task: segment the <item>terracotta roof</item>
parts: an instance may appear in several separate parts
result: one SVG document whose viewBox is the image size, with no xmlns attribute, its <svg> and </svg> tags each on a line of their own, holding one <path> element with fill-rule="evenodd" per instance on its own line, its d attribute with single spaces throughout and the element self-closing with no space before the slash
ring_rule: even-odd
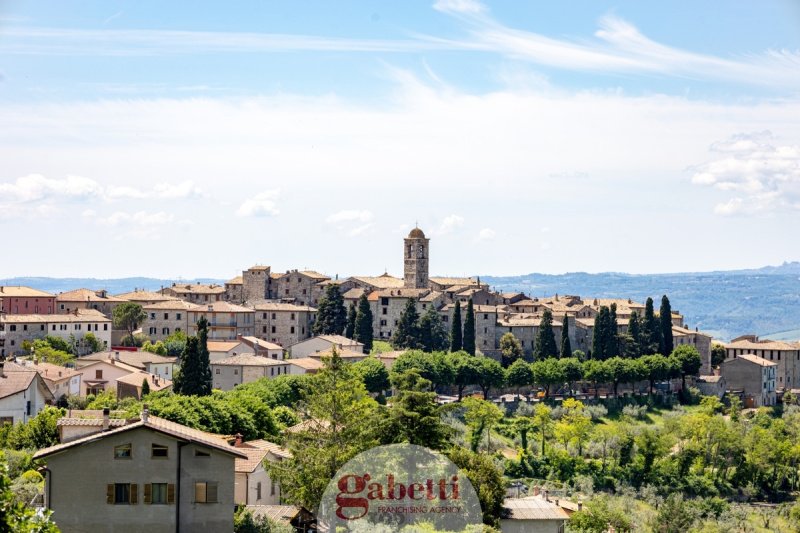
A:
<svg viewBox="0 0 800 533">
<path fill-rule="evenodd" d="M 92 309 L 79 309 L 67 314 L 51 314 L 47 315 L 35 314 L 6 314 L 0 315 L 0 322 L 7 323 L 42 323 L 46 324 L 100 322 L 112 322 L 104 314 L 99 311 Z"/>
<path fill-rule="evenodd" d="M 309 357 L 302 357 L 304 358 L 288 359 L 284 362 L 297 366 L 306 370 L 318 370 L 324 367 L 323 363 L 317 359 Z"/>
<path fill-rule="evenodd" d="M 84 288 L 60 293 L 55 297 L 58 301 L 81 302 L 125 302 L 123 299 L 109 295 L 101 296 L 101 291 L 96 291 Z"/>
<path fill-rule="evenodd" d="M 165 290 L 171 290 L 177 293 L 182 294 L 222 294 L 225 290 L 223 286 L 216 284 L 175 284 L 175 285 L 165 288 Z"/>
<path fill-rule="evenodd" d="M 308 271 L 300 271 L 299 273 L 311 278 L 321 280 L 326 280 L 330 279 L 330 277 L 326 275 L 319 273 L 319 272 L 307 270 Z"/>
<path fill-rule="evenodd" d="M 84 374 L 85 370 L 96 365 L 111 365 L 131 373 L 139 372 L 139 369 L 135 367 L 116 360 L 108 359 L 100 360 L 86 360 L 82 361 L 83 358 L 78 358 L 76 362 L 78 370 L 81 374 Z M 86 361 L 88 361 L 88 364 L 80 364 Z M 83 381 L 89 381 L 86 377 Z"/>
<path fill-rule="evenodd" d="M 429 280 L 439 285 L 443 285 L 449 287 L 458 286 L 462 286 L 477 285 L 477 278 L 459 277 L 430 277 Z"/>
<path fill-rule="evenodd" d="M 0 298 L 7 297 L 52 297 L 56 295 L 29 287 L 23 286 L 4 286 L 0 286 Z"/>
<path fill-rule="evenodd" d="M 104 423 L 103 418 L 72 418 L 62 417 L 57 420 L 57 427 L 67 426 L 74 427 L 102 427 Z M 127 422 L 125 419 L 116 418 L 109 418 L 109 427 L 115 428 L 124 426 Z"/>
<path fill-rule="evenodd" d="M 332 343 L 337 345 L 346 346 L 363 346 L 363 344 L 359 342 L 341 335 L 320 335 L 312 338 L 313 339 L 321 339 Z"/>
<path fill-rule="evenodd" d="M 156 291 L 138 290 L 134 291 L 115 295 L 115 298 L 131 301 L 140 302 L 152 302 L 175 301 L 178 299 L 176 298 Z"/>
<path fill-rule="evenodd" d="M 322 429 L 323 430 L 328 429 L 331 425 L 330 421 L 323 419 L 307 419 L 295 425 L 285 429 L 286 433 L 295 433 Z"/>
<path fill-rule="evenodd" d="M 49 447 L 36 452 L 34 458 L 39 459 L 65 451 L 70 448 L 99 440 L 111 435 L 115 435 L 140 428 L 146 428 L 172 437 L 179 440 L 187 441 L 205 446 L 242 458 L 248 457 L 230 444 L 222 436 L 190 428 L 149 414 L 147 421 L 139 420 L 105 432 L 97 433 L 68 442 Z"/>
<path fill-rule="evenodd" d="M 356 276 L 349 278 L 356 281 L 379 289 L 388 288 L 402 288 L 405 283 L 403 279 L 394 277 L 387 274 L 375 277 L 365 276 Z"/>
<path fill-rule="evenodd" d="M 117 352 L 111 351 L 103 352 L 99 352 L 85 356 L 79 358 L 83 361 L 107 361 L 111 359 L 115 359 L 117 354 L 119 354 L 119 360 L 125 364 L 141 369 L 145 369 L 147 363 L 162 364 L 176 363 L 177 357 L 167 357 L 145 351 L 134 351 L 121 350 Z"/>
<path fill-rule="evenodd" d="M 356 299 L 360 298 L 365 291 L 365 289 L 356 287 L 358 288 L 353 288 L 343 293 L 343 299 Z"/>
<path fill-rule="evenodd" d="M 209 363 L 213 366 L 275 366 L 288 364 L 286 360 L 276 360 L 265 357 L 255 355 L 251 353 L 247 353 L 237 355 Z"/>
<path fill-rule="evenodd" d="M 767 339 L 763 339 L 755 342 L 748 340 L 741 340 L 732 342 L 725 345 L 726 348 L 737 349 L 760 350 L 784 350 L 795 351 L 799 349 L 795 344 L 782 341 L 775 341 Z"/>
<path fill-rule="evenodd" d="M 360 351 L 350 350 L 346 348 L 337 348 L 336 351 L 339 356 L 344 359 L 351 358 L 365 358 L 370 354 L 365 354 Z M 314 358 L 329 357 L 333 357 L 333 348 L 330 349 L 316 352 L 308 355 L 310 357 Z"/>
<path fill-rule="evenodd" d="M 243 276 L 240 275 L 233 278 L 225 282 L 226 285 L 242 285 L 243 283 Z"/>
<path fill-rule="evenodd" d="M 36 371 L 26 369 L 22 366 L 11 363 L 5 363 L 2 377 L 0 377 L 0 399 L 17 394 L 28 389 L 33 381 L 39 375 Z"/>
<path fill-rule="evenodd" d="M 263 265 L 256 265 L 251 267 L 247 270 L 259 270 L 261 271 L 268 270 L 272 267 L 264 265 Z"/>
<path fill-rule="evenodd" d="M 140 371 L 135 373 L 131 373 L 121 377 L 116 380 L 118 382 L 137 387 L 138 388 L 142 386 L 144 380 L 147 380 L 151 391 L 154 392 L 167 389 L 172 386 L 172 381 L 144 371 Z"/>
<path fill-rule="evenodd" d="M 207 347 L 210 352 L 227 352 L 241 345 L 243 343 L 239 341 L 213 341 L 209 340 L 207 343 Z"/>
<path fill-rule="evenodd" d="M 308 306 L 302 306 L 289 303 L 275 302 L 262 302 L 253 304 L 256 311 L 279 311 L 302 312 L 316 312 L 318 309 Z"/>
<path fill-rule="evenodd" d="M 250 512 L 254 518 L 267 518 L 273 521 L 288 525 L 300 512 L 301 508 L 289 505 L 246 505 L 245 509 Z"/>
<path fill-rule="evenodd" d="M 736 356 L 733 358 L 726 359 L 723 363 L 728 363 L 737 359 L 742 359 L 749 362 L 762 366 L 777 366 L 777 362 L 767 360 L 758 356 L 751 354 L 742 354 Z"/>
<path fill-rule="evenodd" d="M 282 346 L 278 344 L 274 343 L 252 336 L 245 336 L 241 339 L 248 344 L 260 347 L 269 350 L 282 350 Z"/>
<path fill-rule="evenodd" d="M 35 364 L 31 361 L 26 361 L 22 366 L 27 370 L 32 370 L 38 372 L 47 383 L 49 381 L 54 383 L 67 380 L 81 374 L 73 369 L 45 362 L 39 362 Z"/>
<path fill-rule="evenodd" d="M 279 459 L 291 458 L 291 453 L 277 444 L 262 440 L 244 442 L 241 446 L 236 447 L 237 450 L 247 455 L 247 459 L 237 458 L 235 462 L 235 471 L 238 472 L 252 473 L 261 465 L 268 454 L 272 454 Z"/>
<path fill-rule="evenodd" d="M 233 304 L 223 301 L 214 301 L 216 302 L 211 302 L 195 305 L 188 310 L 192 312 L 212 312 L 216 313 L 220 312 L 225 313 L 254 313 L 253 309 Z"/>
<path fill-rule="evenodd" d="M 171 299 L 162 301 L 152 304 L 147 304 L 142 307 L 144 311 L 163 310 L 189 310 L 195 305 L 183 300 L 173 298 Z"/>
<path fill-rule="evenodd" d="M 389 351 L 376 354 L 377 359 L 396 359 L 406 353 L 406 350 L 397 350 L 393 351 Z"/>
<path fill-rule="evenodd" d="M 508 518 L 512 520 L 568 520 L 569 516 L 567 512 L 558 505 L 543 498 L 538 496 L 504 500 L 503 507 L 508 513 Z"/>
</svg>

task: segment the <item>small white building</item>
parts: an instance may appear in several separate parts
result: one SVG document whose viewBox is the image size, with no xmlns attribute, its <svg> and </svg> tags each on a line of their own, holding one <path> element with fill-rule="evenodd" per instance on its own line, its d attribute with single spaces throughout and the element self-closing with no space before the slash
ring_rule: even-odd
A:
<svg viewBox="0 0 800 533">
<path fill-rule="evenodd" d="M 113 359 L 124 364 L 163 378 L 171 380 L 174 375 L 177 358 L 163 356 L 145 351 L 135 351 L 120 350 L 111 352 L 100 352 L 79 358 L 76 362 L 76 366 L 80 367 L 88 365 L 95 361 L 106 361 Z"/>
<path fill-rule="evenodd" d="M 252 349 L 248 347 L 245 343 L 239 340 L 229 341 L 217 341 L 207 340 L 207 346 L 209 353 L 209 359 L 211 363 L 237 355 L 244 353 L 253 353 Z"/>
<path fill-rule="evenodd" d="M 250 354 L 241 354 L 211 363 L 212 378 L 213 388 L 225 391 L 231 390 L 238 385 L 255 381 L 264 378 L 270 378 L 289 374 L 289 361 L 275 360 Z"/>
<path fill-rule="evenodd" d="M 54 400 L 53 394 L 38 372 L 13 363 L 5 363 L 0 360 L 0 424 L 26 422 L 37 415 L 46 405 Z"/>
<path fill-rule="evenodd" d="M 300 358 L 309 356 L 319 352 L 323 352 L 335 348 L 340 351 L 345 349 L 353 351 L 363 352 L 364 344 L 340 335 L 321 335 L 298 342 L 289 347 L 290 354 L 292 358 Z"/>
<path fill-rule="evenodd" d="M 237 451 L 247 455 L 247 459 L 237 458 L 235 464 L 235 504 L 240 505 L 277 505 L 281 503 L 281 492 L 279 484 L 271 478 L 264 466 L 265 461 L 274 462 L 290 458 L 290 452 L 278 445 L 264 440 L 256 440 L 242 443 L 237 438 L 236 447 Z"/>
<path fill-rule="evenodd" d="M 278 344 L 261 339 L 254 336 L 246 336 L 241 338 L 241 341 L 248 346 L 255 355 L 267 357 L 273 359 L 284 359 L 284 349 Z"/>
<path fill-rule="evenodd" d="M 33 370 L 39 373 L 52 393 L 56 401 L 65 396 L 79 396 L 81 389 L 81 374 L 73 369 L 68 368 L 44 362 L 40 362 L 34 359 L 33 361 L 30 360 L 18 361 L 19 364 L 30 370 Z"/>
<path fill-rule="evenodd" d="M 324 368 L 324 363 L 318 359 L 307 357 L 302 358 L 285 360 L 289 365 L 289 374 L 295 375 L 310 374 L 317 373 L 320 369 Z"/>
</svg>

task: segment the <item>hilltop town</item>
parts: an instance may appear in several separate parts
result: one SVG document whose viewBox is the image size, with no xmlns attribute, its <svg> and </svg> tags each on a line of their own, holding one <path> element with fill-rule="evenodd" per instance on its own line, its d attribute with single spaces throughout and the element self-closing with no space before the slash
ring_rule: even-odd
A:
<svg viewBox="0 0 800 533">
<path fill-rule="evenodd" d="M 371 402 L 363 420 L 386 408 L 390 419 L 398 408 L 442 410 L 422 439 L 403 424 L 364 441 L 346 443 L 354 454 L 367 442 L 420 442 L 434 449 L 448 449 L 455 435 L 478 456 L 495 457 L 501 497 L 484 521 L 504 531 L 543 531 L 584 515 L 573 488 L 554 499 L 543 489 L 555 478 L 575 488 L 573 476 L 536 463 L 564 453 L 574 461 L 594 461 L 583 446 L 595 440 L 590 426 L 604 423 L 607 412 L 625 412 L 631 439 L 639 439 L 638 423 L 649 409 L 668 409 L 677 403 L 715 405 L 707 415 L 794 404 L 800 377 L 800 345 L 744 335 L 725 345 L 686 323 L 665 295 L 654 295 L 659 302 L 562 294 L 543 297 L 493 291 L 478 278 L 430 276 L 431 240 L 417 227 L 402 242 L 403 278 L 384 274 L 339 279 L 311 270 L 274 271 L 270 266 L 255 265 L 223 284 L 175 283 L 156 291 L 139 290 L 113 295 L 100 288 L 81 288 L 54 294 L 22 286 L 0 286 L 0 419 L 4 448 L 35 450 L 33 459 L 47 465 L 27 504 L 53 510 L 53 521 L 65 531 L 127 523 L 131 530 L 151 530 L 157 523 L 230 531 L 234 504 L 250 513 L 244 518 L 301 531 L 316 530 L 315 496 L 286 470 L 303 471 L 303 447 L 312 434 L 321 450 L 330 445 L 330 433 L 341 421 L 321 419 L 308 408 L 331 373 L 341 381 L 355 380 L 363 395 L 350 398 L 353 406 Z M 74 483 L 95 488 L 83 510 L 69 488 Z M 108 460 L 116 478 L 80 465 Z M 527 432 L 542 431 L 541 453 L 529 446 Z M 154 458 L 177 463 L 178 475 L 166 475 Z M 411 393 L 424 395 L 424 403 L 402 406 Z M 30 428 L 44 425 L 44 437 L 31 441 Z M 138 473 L 116 466 L 133 458 Z M 205 396 L 221 404 L 195 404 L 191 399 Z M 627 459 L 617 449 L 617 469 L 623 469 Z M 549 431 L 561 437 L 544 447 Z M 764 494 L 781 489 L 781 483 L 764 488 Z M 643 480 L 633 477 L 628 482 L 640 488 Z M 146 512 L 135 511 L 133 505 L 146 505 Z"/>
</svg>

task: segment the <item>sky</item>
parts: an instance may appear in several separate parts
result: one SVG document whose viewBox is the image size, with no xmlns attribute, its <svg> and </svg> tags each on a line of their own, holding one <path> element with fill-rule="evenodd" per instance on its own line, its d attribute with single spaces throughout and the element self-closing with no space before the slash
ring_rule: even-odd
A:
<svg viewBox="0 0 800 533">
<path fill-rule="evenodd" d="M 207 2 L 0 0 L 0 230 L 3 246 L 0 276 L 230 278 L 256 263 L 277 269 L 313 269 L 332 275 L 402 274 L 402 238 L 417 224 L 431 239 L 431 275 L 508 275 L 529 273 L 606 272 L 656 273 L 750 268 L 800 259 L 800 4 L 794 0 L 699 2 L 582 1 L 488 2 L 457 0 L 385 2 L 273 1 Z"/>
</svg>

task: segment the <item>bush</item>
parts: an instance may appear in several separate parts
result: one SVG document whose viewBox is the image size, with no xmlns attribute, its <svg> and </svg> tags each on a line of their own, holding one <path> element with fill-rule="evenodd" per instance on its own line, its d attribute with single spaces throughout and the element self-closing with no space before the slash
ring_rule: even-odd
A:
<svg viewBox="0 0 800 533">
<path fill-rule="evenodd" d="M 607 416 L 608 414 L 608 410 L 605 406 L 597 404 L 599 405 L 590 405 L 586 406 L 585 410 L 591 417 L 593 421 L 595 421 Z"/>
<path fill-rule="evenodd" d="M 633 419 L 640 420 L 644 419 L 647 413 L 648 409 L 646 405 L 637 406 L 635 405 L 626 405 L 622 411 L 623 416 Z"/>
</svg>

